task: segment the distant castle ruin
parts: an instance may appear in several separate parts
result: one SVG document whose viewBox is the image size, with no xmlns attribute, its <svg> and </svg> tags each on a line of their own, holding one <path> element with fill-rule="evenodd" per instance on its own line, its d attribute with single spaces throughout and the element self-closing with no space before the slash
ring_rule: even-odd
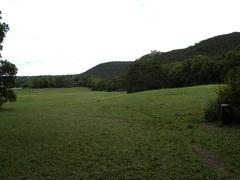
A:
<svg viewBox="0 0 240 180">
<path fill-rule="evenodd" d="M 162 52 L 155 50 L 151 50 L 151 53 L 149 54 L 154 55 L 158 55 L 162 54 Z"/>
</svg>

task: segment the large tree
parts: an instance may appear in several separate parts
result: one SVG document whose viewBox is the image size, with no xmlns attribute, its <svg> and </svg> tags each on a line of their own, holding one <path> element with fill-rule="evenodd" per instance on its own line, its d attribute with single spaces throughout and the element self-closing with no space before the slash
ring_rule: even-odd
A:
<svg viewBox="0 0 240 180">
<path fill-rule="evenodd" d="M 0 50 L 2 50 L 2 43 L 4 38 L 6 34 L 9 29 L 9 27 L 6 23 L 2 22 L 1 11 L 0 12 Z M 0 52 L 0 56 L 1 58 L 1 54 Z"/>
<path fill-rule="evenodd" d="M 13 64 L 5 60 L 0 60 L 0 106 L 1 108 L 2 104 L 8 101 L 12 101 L 10 102 L 16 101 L 16 95 L 12 89 L 15 85 L 15 81 L 17 70 L 16 66 Z M 5 36 L 9 28 L 7 24 L 2 22 L 1 14 L 1 10 L 0 12 L 0 50 L 2 50 L 2 43 Z M 1 55 L 0 53 L 0 57 L 1 59 Z"/>
</svg>

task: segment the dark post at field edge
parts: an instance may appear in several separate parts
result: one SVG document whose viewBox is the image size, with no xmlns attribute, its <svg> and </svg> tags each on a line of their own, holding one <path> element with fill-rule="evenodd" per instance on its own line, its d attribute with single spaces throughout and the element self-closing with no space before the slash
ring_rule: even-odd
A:
<svg viewBox="0 0 240 180">
<path fill-rule="evenodd" d="M 229 124 L 233 122 L 234 114 L 232 107 L 228 104 L 222 104 L 220 105 L 221 109 L 221 119 L 223 124 Z"/>
</svg>

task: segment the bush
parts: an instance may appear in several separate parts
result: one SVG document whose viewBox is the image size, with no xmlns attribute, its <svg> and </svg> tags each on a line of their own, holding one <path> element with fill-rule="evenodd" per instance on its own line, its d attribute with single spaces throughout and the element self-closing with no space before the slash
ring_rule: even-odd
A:
<svg viewBox="0 0 240 180">
<path fill-rule="evenodd" d="M 216 121 L 220 119 L 220 111 L 219 104 L 216 99 L 215 101 L 213 101 L 210 103 L 208 105 L 205 111 L 205 117 L 204 115 L 205 119 L 206 119 L 211 122 Z"/>
<path fill-rule="evenodd" d="M 220 104 L 229 104 L 233 112 L 232 117 L 233 115 L 233 119 L 231 119 L 235 122 L 240 122 L 240 70 L 238 69 L 234 70 L 236 71 L 231 71 L 229 75 L 228 73 L 227 80 L 227 85 L 221 88 L 219 88 L 218 92 L 218 96 L 215 102 L 209 104 L 209 105 L 205 111 L 205 118 L 209 121 L 214 121 L 221 120 L 220 115 Z"/>
</svg>

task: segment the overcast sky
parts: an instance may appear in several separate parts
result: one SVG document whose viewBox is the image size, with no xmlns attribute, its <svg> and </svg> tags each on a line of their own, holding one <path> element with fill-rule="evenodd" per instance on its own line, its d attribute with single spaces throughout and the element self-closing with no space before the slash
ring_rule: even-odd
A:
<svg viewBox="0 0 240 180">
<path fill-rule="evenodd" d="M 3 20 L 8 23 L 11 29 L 8 33 L 3 45 L 2 57 L 16 64 L 19 70 L 18 75 L 76 74 L 84 71 L 100 63 L 110 61 L 132 61 L 153 50 L 166 51 L 178 48 L 183 48 L 210 37 L 235 31 L 240 31 L 240 13 L 239 9 L 240 5 L 240 0 L 0 0 L 0 9 L 2 13 Z"/>
</svg>

